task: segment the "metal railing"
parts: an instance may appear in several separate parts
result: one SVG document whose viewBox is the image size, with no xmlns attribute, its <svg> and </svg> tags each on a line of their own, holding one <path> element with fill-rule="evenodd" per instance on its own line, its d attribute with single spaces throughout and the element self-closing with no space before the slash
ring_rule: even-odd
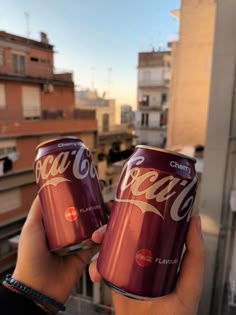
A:
<svg viewBox="0 0 236 315">
<path fill-rule="evenodd" d="M 149 79 L 150 80 L 139 80 L 138 85 L 140 87 L 150 87 L 165 86 L 169 83 L 168 80 L 162 79 L 157 80 L 153 80 Z"/>
<path fill-rule="evenodd" d="M 8 76 L 29 77 L 34 78 L 38 78 L 50 80 L 58 80 L 70 82 L 73 81 L 73 71 L 54 68 L 49 64 L 40 64 L 30 62 L 26 62 L 24 67 L 21 69 L 12 69 L 12 67 L 8 69 L 1 69 L 0 71 L 0 75 Z"/>
<path fill-rule="evenodd" d="M 79 315 L 77 314 L 84 315 L 98 315 L 96 314 L 105 315 L 114 315 L 114 309 L 112 306 L 100 304 L 94 304 L 92 300 L 80 297 L 81 296 L 76 296 L 72 295 L 69 299 L 66 304 L 66 311 L 64 312 L 60 312 L 61 315 Z"/>
</svg>

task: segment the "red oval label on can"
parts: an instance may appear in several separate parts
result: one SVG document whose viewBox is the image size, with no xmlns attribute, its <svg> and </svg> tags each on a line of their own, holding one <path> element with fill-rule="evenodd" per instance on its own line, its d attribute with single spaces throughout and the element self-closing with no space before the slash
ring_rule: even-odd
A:
<svg viewBox="0 0 236 315">
<path fill-rule="evenodd" d="M 65 213 L 65 217 L 67 221 L 72 221 L 70 222 L 77 220 L 78 218 L 78 213 L 76 208 L 74 207 L 70 207 L 66 209 Z"/>
<path fill-rule="evenodd" d="M 136 254 L 136 262 L 138 265 L 142 267 L 146 267 L 152 264 L 153 260 L 153 256 L 151 251 L 147 249 L 143 249 L 139 250 Z"/>
</svg>

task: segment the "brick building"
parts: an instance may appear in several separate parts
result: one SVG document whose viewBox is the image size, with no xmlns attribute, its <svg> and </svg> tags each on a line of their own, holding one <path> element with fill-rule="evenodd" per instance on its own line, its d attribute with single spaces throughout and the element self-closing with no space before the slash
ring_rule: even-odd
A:
<svg viewBox="0 0 236 315">
<path fill-rule="evenodd" d="M 61 72 L 54 68 L 53 55 L 53 46 L 49 42 L 46 34 L 42 33 L 40 41 L 33 40 L 0 31 L 0 38 L 0 273 L 4 273 L 15 265 L 16 249 L 12 244 L 10 240 L 19 234 L 31 204 L 37 192 L 32 167 L 33 160 L 35 156 L 35 147 L 41 142 L 55 137 L 68 135 L 82 138 L 91 151 L 96 147 L 97 139 L 97 124 L 94 111 L 79 110 L 75 109 L 74 86 L 72 72 Z"/>
</svg>

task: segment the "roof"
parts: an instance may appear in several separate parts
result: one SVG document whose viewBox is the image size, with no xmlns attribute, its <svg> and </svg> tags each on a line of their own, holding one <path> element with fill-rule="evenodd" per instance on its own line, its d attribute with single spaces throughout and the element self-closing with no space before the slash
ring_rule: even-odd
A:
<svg viewBox="0 0 236 315">
<path fill-rule="evenodd" d="M 14 42 L 16 43 L 23 44 L 27 45 L 34 46 L 46 49 L 53 49 L 53 45 L 49 44 L 48 41 L 47 37 L 45 33 L 41 32 L 41 41 L 38 41 L 24 37 L 8 33 L 4 31 L 0 31 L 0 39 L 10 42 Z"/>
</svg>

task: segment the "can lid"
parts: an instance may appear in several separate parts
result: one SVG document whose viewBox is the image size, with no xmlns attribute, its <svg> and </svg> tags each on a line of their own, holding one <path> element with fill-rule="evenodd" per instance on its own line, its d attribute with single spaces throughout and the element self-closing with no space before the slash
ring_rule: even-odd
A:
<svg viewBox="0 0 236 315">
<path fill-rule="evenodd" d="M 63 137 L 58 137 L 53 139 L 47 140 L 42 142 L 36 146 L 35 151 L 37 151 L 40 147 L 45 145 L 48 144 L 58 141 L 67 140 L 75 140 L 79 141 L 83 143 L 83 141 L 79 138 L 75 136 L 61 136 Z"/>
<path fill-rule="evenodd" d="M 178 152 L 166 149 L 164 149 L 156 147 L 145 145 L 136 145 L 136 148 L 141 148 L 157 151 L 169 154 L 175 155 L 192 161 L 195 163 L 196 163 L 196 159 L 192 157 L 186 155 Z"/>
</svg>

